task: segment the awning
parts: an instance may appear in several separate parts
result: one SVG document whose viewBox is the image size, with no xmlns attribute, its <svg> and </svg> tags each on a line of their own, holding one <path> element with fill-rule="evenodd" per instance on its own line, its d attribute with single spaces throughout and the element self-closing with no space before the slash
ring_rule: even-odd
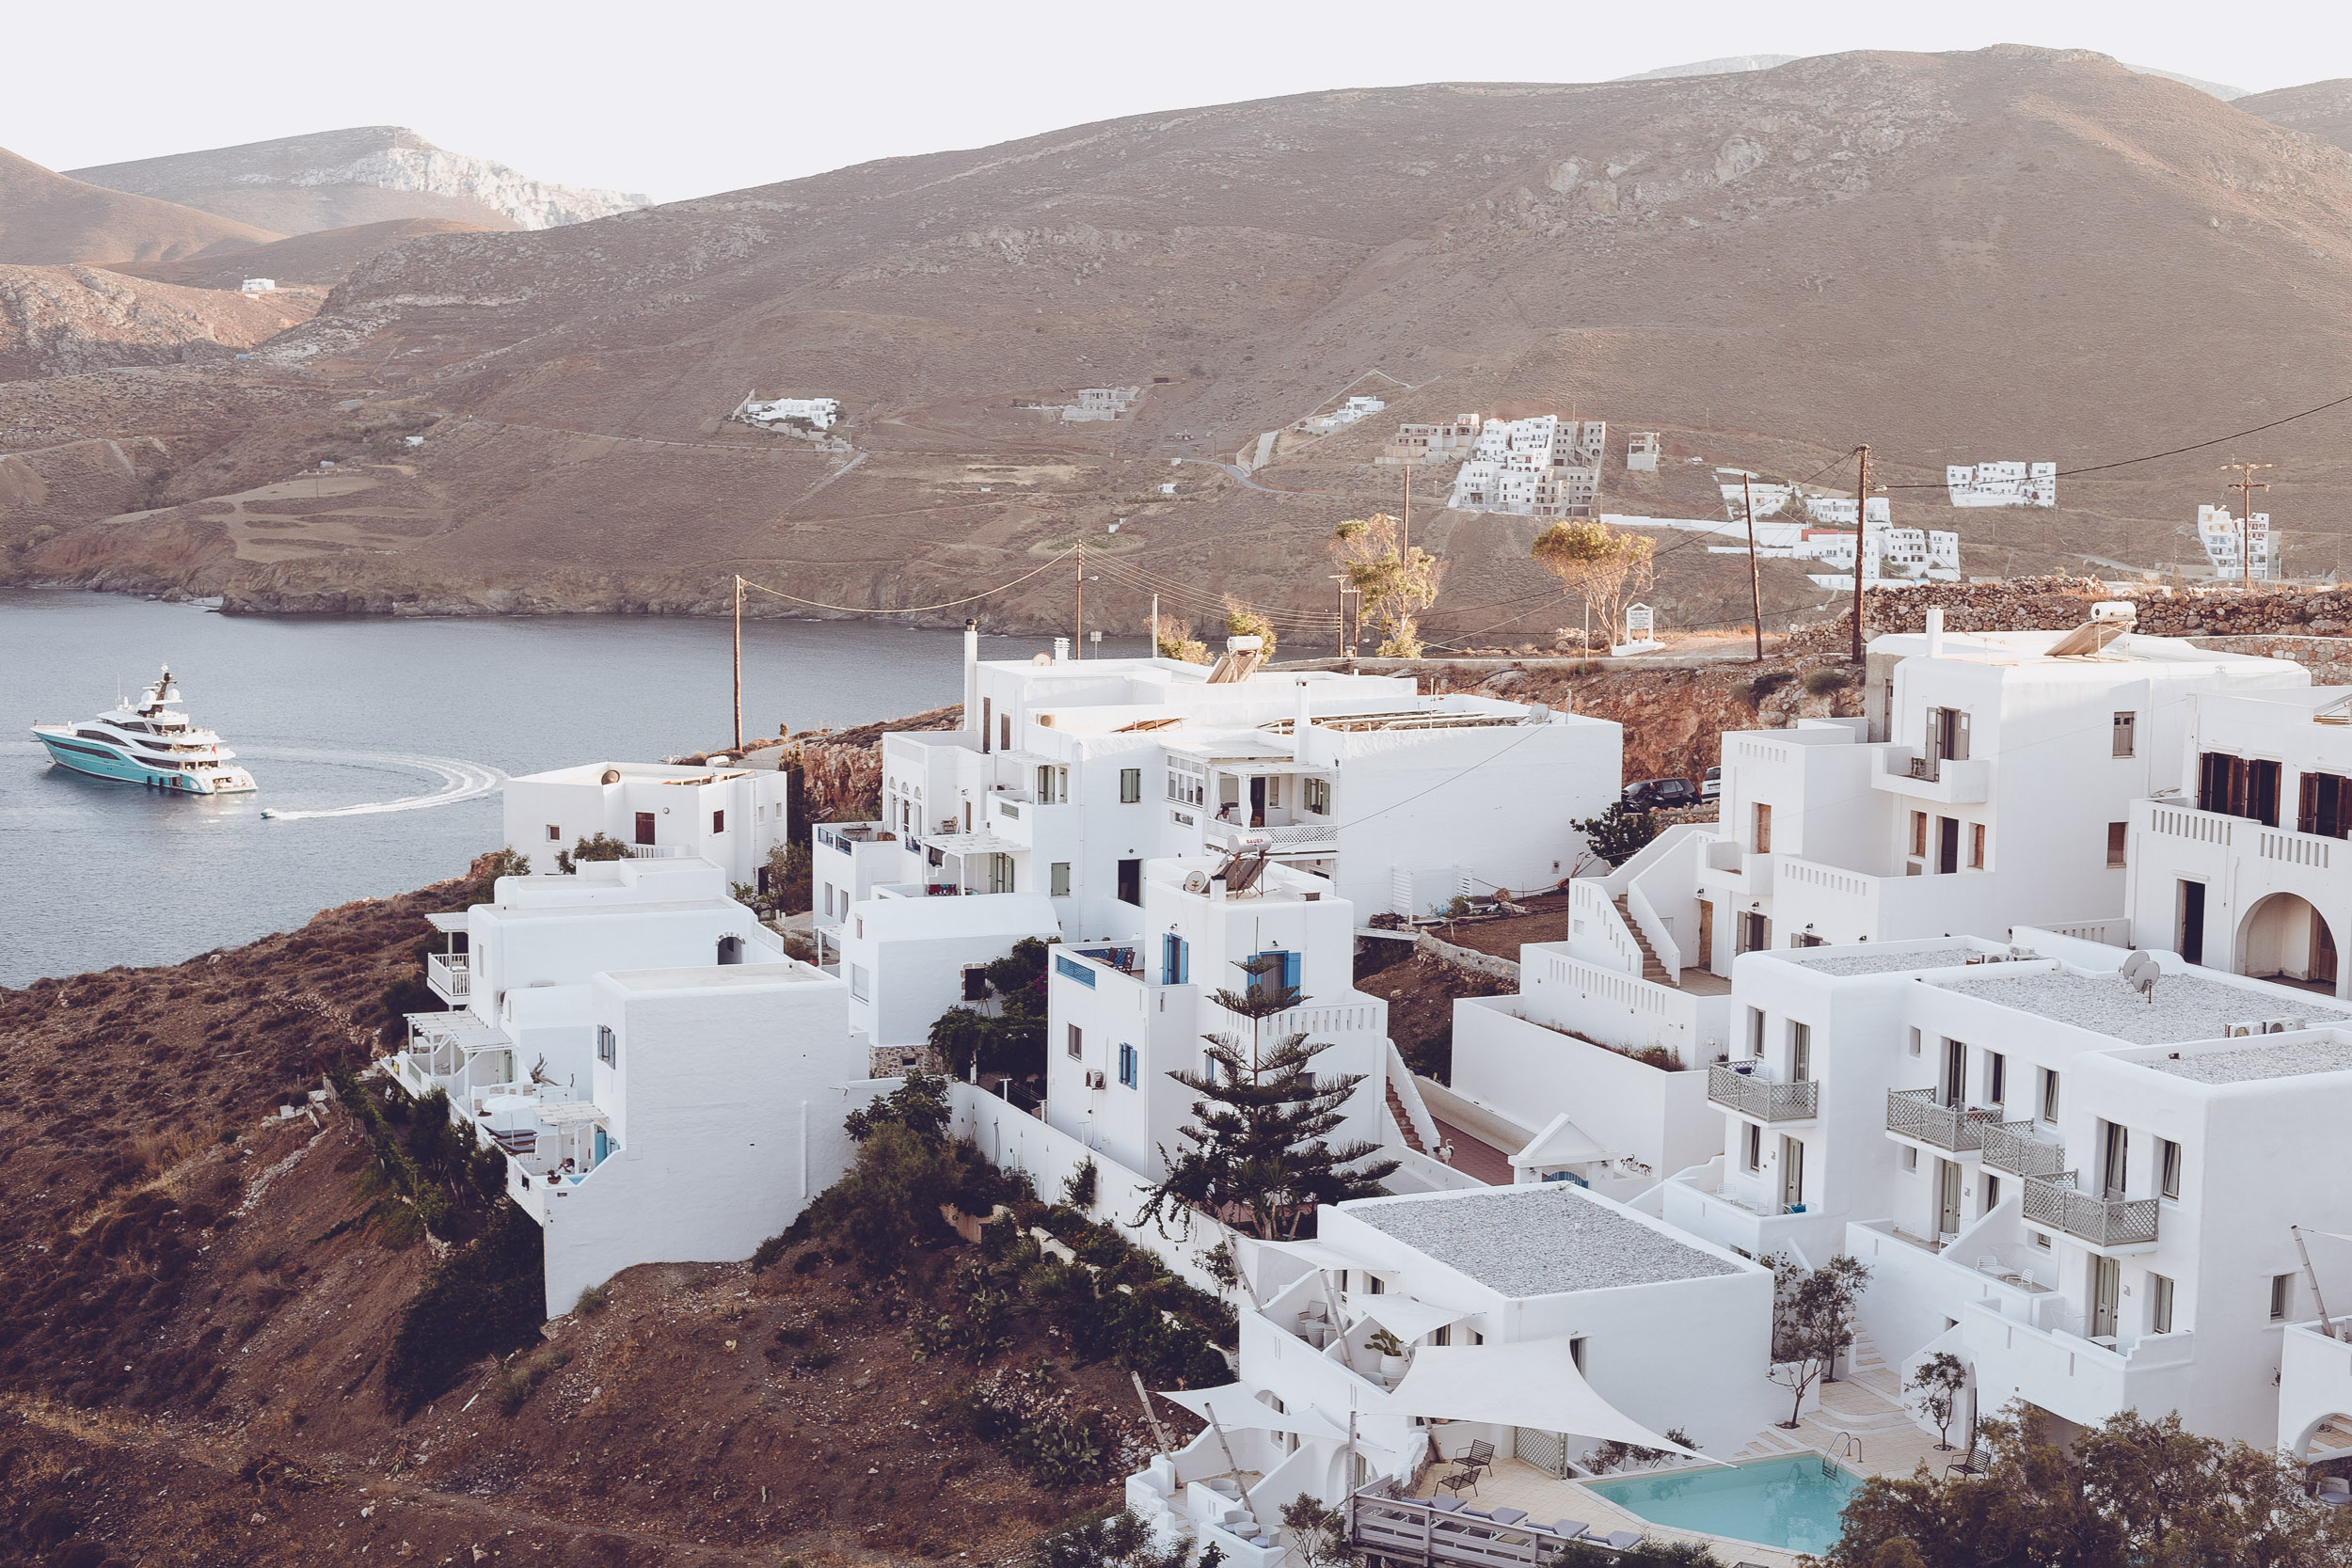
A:
<svg viewBox="0 0 2352 1568">
<path fill-rule="evenodd" d="M 1352 1293 L 1342 1296 L 1342 1308 L 1350 1328 L 1368 1318 L 1384 1327 L 1407 1344 L 1435 1330 L 1471 1315 L 1470 1310 L 1445 1307 L 1402 1295 Z"/>
<path fill-rule="evenodd" d="M 1310 1406 L 1280 1413 L 1253 1396 L 1245 1385 L 1235 1384 L 1204 1390 L 1164 1391 L 1159 1395 L 1207 1421 L 1213 1415 L 1217 1425 L 1226 1430 L 1259 1430 L 1295 1433 L 1304 1437 L 1344 1440 L 1347 1431 Z"/>
<path fill-rule="evenodd" d="M 1013 853 L 1027 847 L 985 830 L 965 833 L 943 834 L 924 838 L 921 842 L 927 848 L 961 857 L 978 854 Z"/>
<path fill-rule="evenodd" d="M 460 933 L 469 931 L 469 912 L 463 911 L 429 911 L 426 916 L 427 921 L 436 930 L 447 933 Z"/>
<path fill-rule="evenodd" d="M 1501 1344 L 1422 1347 L 1413 1354 L 1411 1370 L 1377 1408 L 1384 1414 L 1507 1425 L 1629 1443 L 1702 1459 L 1706 1457 L 1665 1438 L 1620 1412 L 1591 1388 L 1576 1367 L 1568 1337 Z"/>
<path fill-rule="evenodd" d="M 605 1123 L 607 1114 L 592 1101 L 574 1101 L 550 1104 L 542 1104 L 536 1107 L 536 1114 L 540 1122 L 552 1128 L 581 1123 Z"/>
<path fill-rule="evenodd" d="M 1591 1163 L 1616 1158 L 1615 1151 L 1607 1150 L 1561 1112 L 1525 1148 L 1508 1157 L 1513 1167 L 1533 1169 Z"/>
</svg>

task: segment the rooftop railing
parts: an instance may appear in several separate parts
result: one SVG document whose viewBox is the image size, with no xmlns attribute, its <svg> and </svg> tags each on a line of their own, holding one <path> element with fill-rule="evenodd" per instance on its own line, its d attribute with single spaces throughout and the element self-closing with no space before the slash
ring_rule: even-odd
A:
<svg viewBox="0 0 2352 1568">
<path fill-rule="evenodd" d="M 1976 1151 L 1980 1148 L 1983 1129 L 1997 1122 L 1997 1113 L 1983 1108 L 1940 1105 L 1934 1089 L 1889 1090 L 1887 1101 L 1886 1128 L 1889 1132 L 1910 1137 L 1951 1152 Z"/>
<path fill-rule="evenodd" d="M 2022 1202 L 2024 1219 L 2028 1223 L 2058 1229 L 2095 1246 L 2123 1246 L 2153 1243 L 2157 1240 L 2159 1203 L 2153 1198 L 2136 1199 L 2099 1196 L 2074 1190 L 2075 1172 L 2067 1172 L 2056 1178 L 2028 1178 L 2025 1180 Z"/>
<path fill-rule="evenodd" d="M 1987 1125 L 1981 1131 L 1982 1164 L 1988 1168 L 2021 1178 L 2055 1179 L 2063 1172 L 2066 1150 L 2062 1143 L 2046 1141 L 2033 1135 L 2034 1123 L 2030 1119 Z"/>
<path fill-rule="evenodd" d="M 1819 1082 L 1777 1083 L 1765 1076 L 1761 1069 L 1718 1064 L 1708 1068 L 1708 1100 L 1765 1123 L 1814 1119 L 1819 1114 Z"/>
</svg>

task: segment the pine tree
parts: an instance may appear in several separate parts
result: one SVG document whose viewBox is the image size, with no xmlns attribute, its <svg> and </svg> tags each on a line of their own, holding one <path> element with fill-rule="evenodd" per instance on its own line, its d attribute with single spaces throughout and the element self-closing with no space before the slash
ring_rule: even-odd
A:
<svg viewBox="0 0 2352 1568">
<path fill-rule="evenodd" d="M 1303 1031 L 1266 1040 L 1263 1022 L 1301 1004 L 1299 990 L 1280 982 L 1283 954 L 1263 954 L 1236 964 L 1248 977 L 1245 990 L 1219 990 L 1213 997 L 1227 1011 L 1251 1022 L 1248 1043 L 1232 1033 L 1204 1036 L 1210 1066 L 1206 1073 L 1174 1070 L 1168 1075 L 1200 1096 L 1191 1108 L 1193 1122 L 1179 1134 L 1190 1146 L 1173 1154 L 1160 1150 L 1168 1174 L 1150 1193 L 1138 1219 L 1161 1223 L 1195 1207 L 1221 1216 L 1235 1209 L 1247 1211 L 1248 1226 L 1261 1240 L 1295 1239 L 1316 1205 L 1384 1194 L 1380 1181 L 1399 1166 L 1394 1159 L 1375 1159 L 1380 1145 L 1359 1140 L 1333 1146 L 1327 1140 L 1342 1123 L 1343 1106 L 1365 1074 L 1316 1075 L 1311 1064 L 1332 1042 L 1311 1042 Z"/>
</svg>

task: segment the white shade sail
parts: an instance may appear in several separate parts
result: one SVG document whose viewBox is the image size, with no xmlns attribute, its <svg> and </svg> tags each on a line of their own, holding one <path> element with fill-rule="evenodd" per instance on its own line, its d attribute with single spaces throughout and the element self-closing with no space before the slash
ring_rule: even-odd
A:
<svg viewBox="0 0 2352 1568">
<path fill-rule="evenodd" d="M 1295 1433 L 1305 1438 L 1345 1439 L 1347 1432 L 1310 1406 L 1280 1412 L 1255 1398 L 1245 1385 L 1236 1384 L 1207 1389 L 1163 1391 L 1159 1395 L 1206 1420 L 1212 1418 L 1225 1430 L 1260 1430 Z"/>
<path fill-rule="evenodd" d="M 1368 1318 L 1390 1331 L 1407 1344 L 1437 1329 L 1471 1315 L 1469 1310 L 1437 1306 L 1404 1295 L 1349 1293 L 1342 1294 L 1342 1308 L 1350 1328 Z"/>
<path fill-rule="evenodd" d="M 1384 1414 L 1498 1424 L 1630 1443 L 1696 1458 L 1705 1458 L 1626 1416 L 1591 1388 L 1574 1364 L 1570 1338 L 1565 1337 L 1502 1344 L 1424 1347 L 1414 1353 L 1412 1367 L 1380 1407 Z"/>
</svg>

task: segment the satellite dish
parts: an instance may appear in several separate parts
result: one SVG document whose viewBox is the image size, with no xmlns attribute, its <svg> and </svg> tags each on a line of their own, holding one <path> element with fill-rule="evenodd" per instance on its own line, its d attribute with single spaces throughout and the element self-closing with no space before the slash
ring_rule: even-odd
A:
<svg viewBox="0 0 2352 1568">
<path fill-rule="evenodd" d="M 1050 666 L 1054 663 L 1053 657 L 1049 654 L 1041 652 L 1033 656 L 1031 662 L 1033 666 Z"/>
<path fill-rule="evenodd" d="M 1206 895 L 1211 890 L 1211 879 L 1205 872 L 1196 869 L 1186 873 L 1182 885 L 1184 893 L 1198 895 Z"/>
<path fill-rule="evenodd" d="M 619 769 L 608 768 L 601 774 L 600 783 L 607 785 L 616 784 L 622 781 Z"/>
<path fill-rule="evenodd" d="M 2122 962 L 2119 974 L 2126 984 L 2148 999 L 2152 1006 L 2154 983 L 2163 972 L 2160 964 L 2145 951 L 2135 951 Z"/>
</svg>

